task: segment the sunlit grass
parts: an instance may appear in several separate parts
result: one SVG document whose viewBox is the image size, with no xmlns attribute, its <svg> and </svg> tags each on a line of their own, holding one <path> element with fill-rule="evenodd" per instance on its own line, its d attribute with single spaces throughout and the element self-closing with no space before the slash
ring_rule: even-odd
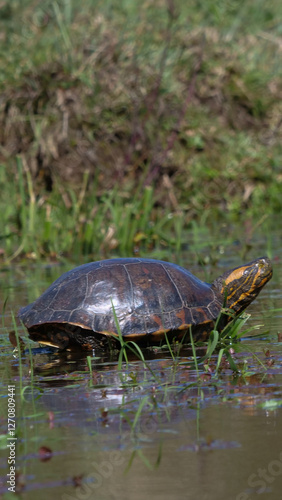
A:
<svg viewBox="0 0 282 500">
<path fill-rule="evenodd" d="M 173 226 L 174 222 L 179 216 L 172 217 L 168 211 L 158 215 L 153 213 L 154 195 L 152 187 L 148 186 L 133 197 L 129 199 L 116 190 L 104 195 L 102 201 L 94 197 L 85 199 L 85 189 L 83 185 L 78 193 L 69 189 L 64 189 L 66 203 L 58 200 L 58 193 L 54 193 L 48 200 L 45 196 L 35 197 L 32 183 L 29 171 L 25 169 L 19 157 L 18 160 L 18 183 L 10 183 L 7 197 L 15 209 L 13 218 L 9 213 L 5 233 L 1 235 L 7 246 L 7 250 L 15 249 L 7 258 L 10 262 L 21 254 L 37 259 L 53 256 L 71 256 L 74 260 L 83 255 L 96 255 L 100 253 L 101 257 L 116 249 L 121 256 L 131 254 L 139 247 L 146 248 L 162 246 L 169 243 L 173 246 L 180 247 L 181 233 L 174 233 Z M 29 187 L 27 192 L 23 189 L 25 178 Z"/>
<path fill-rule="evenodd" d="M 205 227 L 223 221 L 261 220 L 261 205 L 268 224 L 281 209 L 280 97 L 278 84 L 281 74 L 279 47 L 280 31 L 275 19 L 280 19 L 281 7 L 278 1 L 254 7 L 252 1 L 221 3 L 215 7 L 212 1 L 203 3 L 163 2 L 94 1 L 88 0 L 78 7 L 74 1 L 60 2 L 16 1 L 2 4 L 0 25 L 3 35 L 0 51 L 0 85 L 3 105 L 0 112 L 3 133 L 0 178 L 1 200 L 0 245 L 7 263 L 22 256 L 34 259 L 109 255 L 113 252 L 123 255 L 162 249 L 169 244 L 178 254 L 183 246 L 183 234 L 188 228 Z"/>
</svg>

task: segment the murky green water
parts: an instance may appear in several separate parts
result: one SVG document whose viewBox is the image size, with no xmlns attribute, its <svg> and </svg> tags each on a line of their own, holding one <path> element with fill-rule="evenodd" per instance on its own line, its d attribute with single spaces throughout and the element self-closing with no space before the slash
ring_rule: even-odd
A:
<svg viewBox="0 0 282 500">
<path fill-rule="evenodd" d="M 234 374 L 224 362 L 218 377 L 211 362 L 211 372 L 207 373 L 200 367 L 200 380 L 188 364 L 190 352 L 186 350 L 174 363 L 168 351 L 147 354 L 146 366 L 139 360 L 133 358 L 119 371 L 116 359 L 102 358 L 92 360 L 92 374 L 89 369 L 85 355 L 58 354 L 32 345 L 32 351 L 26 350 L 20 359 L 8 342 L 8 332 L 13 326 L 11 312 L 33 300 L 56 278 L 67 268 L 55 266 L 6 269 L 1 271 L 1 298 L 3 303 L 7 300 L 3 316 L 0 378 L 1 396 L 0 493 L 7 492 L 8 461 L 11 448 L 7 447 L 8 385 L 15 386 L 16 436 L 12 436 L 8 443 L 15 443 L 18 495 L 22 499 L 119 499 L 123 500 L 168 499 L 234 500 L 269 499 L 280 500 L 282 487 L 282 346 L 281 339 L 282 275 L 281 259 L 278 250 L 273 259 L 274 277 L 247 311 L 252 315 L 246 327 L 252 329 L 239 345 L 234 356 L 241 373 Z M 210 271 L 213 277 L 241 262 L 234 249 L 221 259 L 217 267 L 212 267 L 205 272 L 195 265 L 191 270 L 204 280 Z M 260 249 L 251 251 L 246 261 L 264 254 L 262 240 Z M 254 334 L 265 332 L 261 339 L 254 338 Z"/>
</svg>

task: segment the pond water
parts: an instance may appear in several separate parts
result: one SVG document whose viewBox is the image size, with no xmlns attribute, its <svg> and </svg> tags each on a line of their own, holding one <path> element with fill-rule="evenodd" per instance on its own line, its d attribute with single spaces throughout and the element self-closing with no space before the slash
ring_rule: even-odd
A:
<svg viewBox="0 0 282 500">
<path fill-rule="evenodd" d="M 215 372 L 216 356 L 212 359 L 208 372 L 200 364 L 198 373 L 190 367 L 191 353 L 187 347 L 174 360 L 167 349 L 145 352 L 146 363 L 130 354 L 128 361 L 119 368 L 116 355 L 92 358 L 90 368 L 85 353 L 62 353 L 30 343 L 22 327 L 18 329 L 26 344 L 21 356 L 9 343 L 9 331 L 14 327 L 12 313 L 36 298 L 49 284 L 72 265 L 31 266 L 7 268 L 0 271 L 2 310 L 0 384 L 1 389 L 0 492 L 4 498 L 82 500 L 95 498 L 108 500 L 183 499 L 219 500 L 280 499 L 282 488 L 282 341 L 281 330 L 282 262 L 278 251 L 272 255 L 274 276 L 248 310 L 251 316 L 244 328 L 251 328 L 235 348 L 234 358 L 239 371 L 233 373 L 224 359 L 219 374 Z M 242 263 L 234 247 L 224 254 L 217 265 L 208 267 L 208 272 L 185 257 L 169 259 L 188 267 L 201 278 L 215 277 L 227 269 Z M 16 434 L 7 435 L 8 397 L 12 394 L 15 400 Z M 11 472 L 8 462 L 15 457 L 17 471 L 17 493 L 7 493 L 7 473 Z M 265 243 L 263 237 L 248 254 L 247 261 L 265 254 Z M 9 429 L 14 429 L 12 416 Z"/>
</svg>

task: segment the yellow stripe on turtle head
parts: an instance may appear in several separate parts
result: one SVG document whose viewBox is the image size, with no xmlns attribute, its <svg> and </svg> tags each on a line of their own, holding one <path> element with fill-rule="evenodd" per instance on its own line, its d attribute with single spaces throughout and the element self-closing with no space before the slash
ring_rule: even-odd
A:
<svg viewBox="0 0 282 500">
<path fill-rule="evenodd" d="M 238 267 L 232 270 L 227 272 L 214 282 L 214 286 L 220 287 L 221 294 L 223 295 L 225 304 L 224 304 L 227 308 L 232 309 L 237 315 L 241 312 L 255 299 L 265 284 L 269 281 L 272 276 L 272 266 L 270 260 L 265 257 L 253 261 L 243 266 Z"/>
</svg>

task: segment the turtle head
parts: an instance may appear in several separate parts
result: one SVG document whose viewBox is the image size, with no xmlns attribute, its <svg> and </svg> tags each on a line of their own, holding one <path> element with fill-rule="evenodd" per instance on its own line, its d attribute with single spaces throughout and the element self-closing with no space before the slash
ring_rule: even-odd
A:
<svg viewBox="0 0 282 500">
<path fill-rule="evenodd" d="M 226 272 L 213 282 L 213 286 L 222 294 L 224 306 L 234 311 L 238 315 L 256 298 L 260 291 L 264 286 L 272 277 L 272 266 L 270 260 L 266 257 L 261 257 L 242 266 L 238 267 Z"/>
</svg>

